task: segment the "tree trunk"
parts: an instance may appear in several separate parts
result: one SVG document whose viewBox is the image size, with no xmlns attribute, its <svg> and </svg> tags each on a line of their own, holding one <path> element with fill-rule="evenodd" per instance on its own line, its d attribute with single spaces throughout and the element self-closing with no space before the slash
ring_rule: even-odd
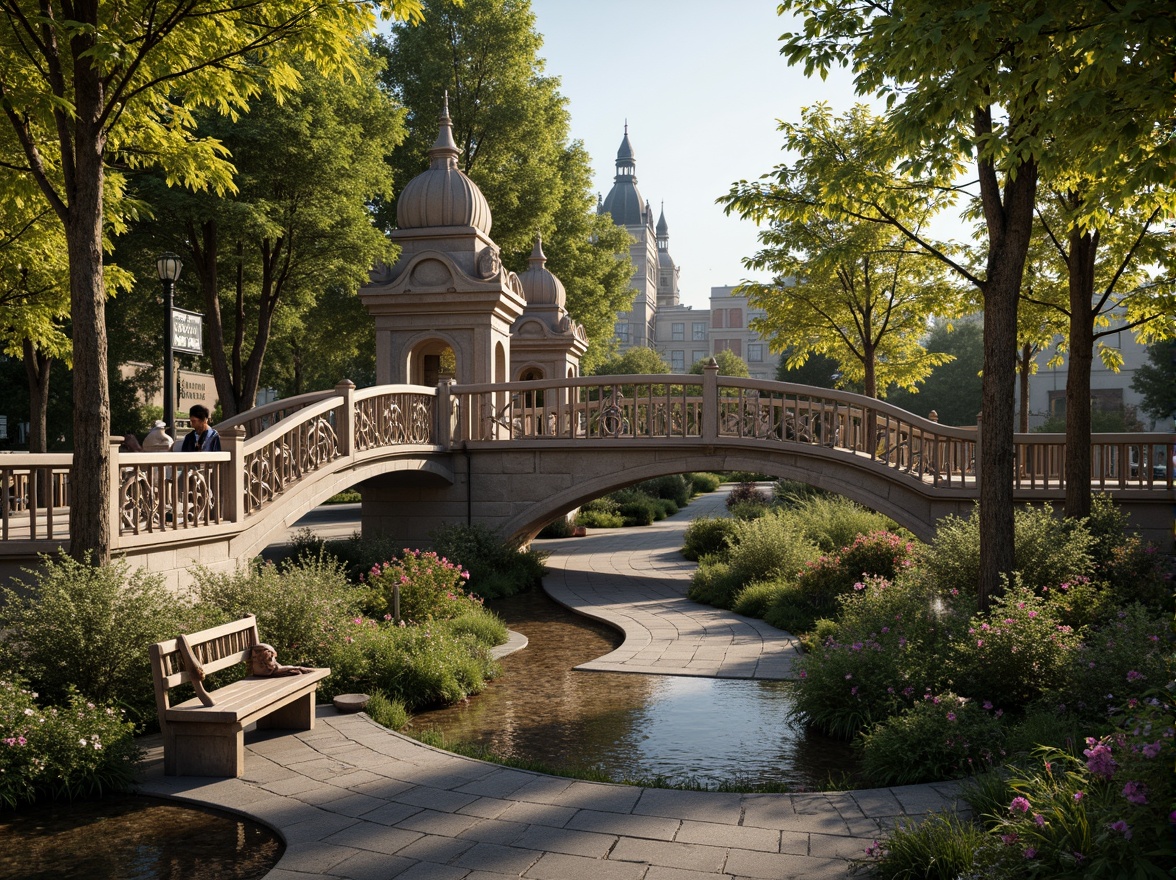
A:
<svg viewBox="0 0 1176 880">
<path fill-rule="evenodd" d="M 53 359 L 38 349 L 28 338 L 22 342 L 23 352 L 23 361 L 27 377 L 30 401 L 30 419 L 29 452 L 34 453 L 48 453 L 47 428 L 48 394 L 50 371 Z"/>
<path fill-rule="evenodd" d="M 1020 398 L 1019 415 L 1019 433 L 1029 433 L 1029 408 L 1030 374 L 1034 355 L 1033 346 L 1029 344 L 1024 344 L 1021 349 L 1018 366 L 1019 374 L 1019 394 Z"/>
<path fill-rule="evenodd" d="M 1065 515 L 1074 518 L 1089 517 L 1091 510 L 1091 373 L 1094 351 L 1094 309 L 1093 302 L 1094 266 L 1098 243 L 1097 233 L 1083 234 L 1075 228 L 1069 235 L 1068 271 L 1070 318 L 1066 394 Z"/>
<path fill-rule="evenodd" d="M 219 279 L 217 262 L 219 258 L 219 229 L 217 220 L 205 220 L 200 226 L 198 236 L 196 229 L 189 225 L 190 251 L 194 258 L 194 264 L 200 283 L 209 331 L 209 355 L 223 419 L 237 414 L 232 378 L 225 351 L 225 335 L 219 299 Z"/>
<path fill-rule="evenodd" d="M 76 99 L 73 148 L 74 184 L 70 190 L 67 229 L 71 300 L 73 358 L 73 413 L 74 449 L 70 485 L 70 555 L 102 566 L 110 562 L 111 541 L 109 443 L 110 419 L 102 239 L 104 183 L 103 155 L 106 136 L 99 123 L 104 100 L 102 81 L 89 56 L 96 41 L 92 32 L 82 32 L 72 40 Z M 96 4 L 78 16 L 97 25 Z"/>
<path fill-rule="evenodd" d="M 984 309 L 984 350 L 982 388 L 981 457 L 979 470 L 981 570 L 978 597 L 980 609 L 987 609 L 992 598 L 1003 590 L 1003 577 L 1012 571 L 1015 565 L 1013 499 L 1015 449 L 1013 440 L 1018 298 L 1032 230 L 1038 168 L 1034 162 L 1024 162 L 1005 178 L 1003 198 L 995 167 L 989 162 L 979 161 L 978 166 L 982 202 L 989 242 L 986 280 L 983 287 Z M 991 110 L 982 107 L 976 112 L 975 125 L 978 140 L 992 132 Z"/>
</svg>

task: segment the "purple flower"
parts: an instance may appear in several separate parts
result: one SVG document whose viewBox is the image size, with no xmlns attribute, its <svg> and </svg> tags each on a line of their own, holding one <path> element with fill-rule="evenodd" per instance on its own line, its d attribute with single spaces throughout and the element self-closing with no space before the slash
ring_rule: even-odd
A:
<svg viewBox="0 0 1176 880">
<path fill-rule="evenodd" d="M 1030 803 L 1026 798 L 1019 796 L 1013 799 L 1010 804 L 1009 810 L 1011 813 L 1018 812 L 1023 814 L 1028 812 L 1030 808 Z"/>
<path fill-rule="evenodd" d="M 981 707 L 985 710 L 993 710 L 993 705 L 991 701 L 986 700 Z"/>
<path fill-rule="evenodd" d="M 1034 815 L 1033 821 L 1038 827 L 1042 827 L 1045 823 L 1044 815 L 1039 813 Z"/>
<path fill-rule="evenodd" d="M 1123 820 L 1119 820 L 1109 825 L 1110 829 L 1119 833 L 1127 840 L 1130 840 L 1132 836 L 1131 830 L 1128 824 Z"/>
<path fill-rule="evenodd" d="M 956 715 L 952 712 L 948 712 L 946 717 L 949 722 L 953 722 L 956 721 Z"/>
<path fill-rule="evenodd" d="M 1092 774 L 1108 779 L 1112 777 L 1118 765 L 1111 755 L 1111 749 L 1104 743 L 1088 736 L 1086 741 L 1091 747 L 1082 752 L 1087 758 L 1087 768 Z"/>
<path fill-rule="evenodd" d="M 1037 850 L 1032 847 L 1027 847 L 1023 852 L 1024 858 L 1029 859 L 1034 859 L 1037 854 Z"/>
<path fill-rule="evenodd" d="M 1129 682 L 1133 682 L 1141 680 L 1146 677 L 1142 674 L 1135 670 L 1130 670 L 1127 674 L 1127 679 Z"/>
<path fill-rule="evenodd" d="M 1146 744 L 1142 747 L 1142 751 L 1146 758 L 1152 759 L 1158 756 L 1162 748 L 1162 741 L 1160 740 L 1155 741 L 1157 742 Z"/>
<path fill-rule="evenodd" d="M 1083 791 L 1079 790 L 1074 793 L 1073 798 L 1074 802 L 1079 802 L 1083 799 L 1084 795 Z"/>
<path fill-rule="evenodd" d="M 1010 833 L 1001 835 L 1001 840 L 1006 846 L 1010 846 L 1016 843 L 1019 839 L 1017 834 L 1013 833 Z"/>
<path fill-rule="evenodd" d="M 1138 805 L 1147 805 L 1147 786 L 1143 783 L 1133 781 L 1129 781 L 1125 785 L 1121 793 L 1128 802 Z"/>
</svg>

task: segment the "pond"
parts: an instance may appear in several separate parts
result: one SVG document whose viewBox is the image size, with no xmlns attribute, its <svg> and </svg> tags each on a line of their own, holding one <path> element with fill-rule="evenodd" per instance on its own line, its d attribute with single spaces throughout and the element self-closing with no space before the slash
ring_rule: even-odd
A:
<svg viewBox="0 0 1176 880">
<path fill-rule="evenodd" d="M 284 851 L 280 839 L 266 827 L 234 815 L 183 806 L 167 801 L 130 795 L 71 803 L 58 803 L 0 812 L 0 880 L 58 880 L 72 877 L 87 880 L 255 880 L 268 874 Z"/>
<path fill-rule="evenodd" d="M 663 778 L 672 783 L 695 782 L 710 786 L 730 781 L 749 786 L 782 785 L 793 791 L 859 786 L 855 755 L 847 744 L 803 731 L 789 722 L 793 685 L 782 682 L 576 671 L 573 667 L 612 651 L 622 640 L 616 631 L 567 610 L 537 590 L 489 604 L 511 627 L 529 637 L 529 647 L 502 660 L 503 675 L 480 694 L 456 706 L 416 714 L 407 733 L 435 730 L 450 743 L 475 743 L 501 756 L 539 762 L 553 769 L 597 768 L 615 780 Z"/>
</svg>

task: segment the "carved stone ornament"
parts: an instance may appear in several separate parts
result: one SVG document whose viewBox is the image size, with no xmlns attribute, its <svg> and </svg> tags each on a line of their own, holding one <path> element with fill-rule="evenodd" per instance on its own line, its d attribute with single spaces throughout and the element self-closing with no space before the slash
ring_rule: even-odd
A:
<svg viewBox="0 0 1176 880">
<path fill-rule="evenodd" d="M 498 252 L 493 248 L 487 247 L 479 255 L 477 261 L 477 269 L 481 278 L 487 280 L 497 276 L 501 269 L 501 261 Z"/>
</svg>

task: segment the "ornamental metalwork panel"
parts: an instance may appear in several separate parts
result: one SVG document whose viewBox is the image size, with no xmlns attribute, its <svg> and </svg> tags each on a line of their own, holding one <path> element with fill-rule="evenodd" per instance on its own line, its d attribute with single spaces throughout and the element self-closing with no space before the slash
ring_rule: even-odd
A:
<svg viewBox="0 0 1176 880">
<path fill-rule="evenodd" d="M 355 403 L 355 450 L 359 451 L 397 445 L 427 445 L 433 442 L 433 409 L 435 398 L 430 395 L 406 393 L 387 393 L 361 399 Z"/>
<path fill-rule="evenodd" d="M 247 454 L 244 461 L 245 481 L 245 513 L 249 514 L 263 507 L 307 474 L 318 469 L 340 457 L 340 448 L 334 422 L 338 411 L 332 410 L 296 424 L 263 446 Z"/>
<path fill-rule="evenodd" d="M 118 533 L 126 535 L 172 531 L 217 524 L 222 519 L 220 496 L 224 462 L 203 462 L 181 463 L 171 464 L 136 464 L 120 468 Z"/>
</svg>

